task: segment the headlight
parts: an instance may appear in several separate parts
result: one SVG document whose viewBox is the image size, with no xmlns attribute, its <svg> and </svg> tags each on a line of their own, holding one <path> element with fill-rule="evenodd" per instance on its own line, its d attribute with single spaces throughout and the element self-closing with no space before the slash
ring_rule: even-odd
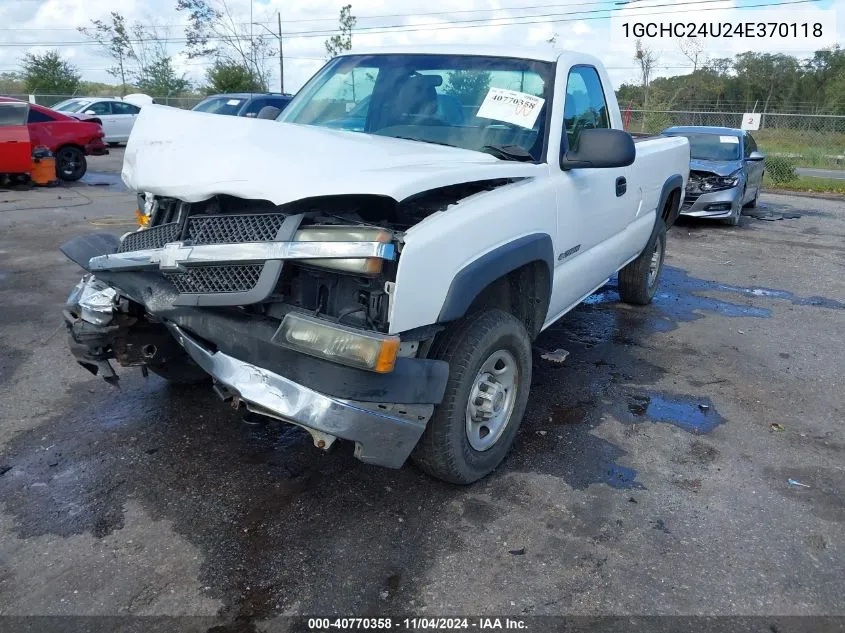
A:
<svg viewBox="0 0 845 633">
<path fill-rule="evenodd" d="M 293 240 L 307 242 L 372 242 L 389 243 L 393 237 L 389 231 L 375 227 L 319 226 L 302 228 L 296 234 Z M 324 258 L 326 259 L 300 260 L 300 263 L 352 273 L 367 274 L 376 274 L 382 271 L 383 260 L 379 258 L 339 259 Z"/>
<path fill-rule="evenodd" d="M 733 188 L 738 184 L 742 170 L 738 170 L 727 176 L 716 176 L 716 175 L 704 178 L 700 182 L 700 188 L 702 192 L 716 191 Z"/>
<path fill-rule="evenodd" d="M 400 343 L 399 337 L 360 331 L 293 313 L 289 313 L 285 317 L 281 325 L 273 337 L 273 342 L 303 353 L 351 366 L 386 374 L 393 370 Z"/>
</svg>

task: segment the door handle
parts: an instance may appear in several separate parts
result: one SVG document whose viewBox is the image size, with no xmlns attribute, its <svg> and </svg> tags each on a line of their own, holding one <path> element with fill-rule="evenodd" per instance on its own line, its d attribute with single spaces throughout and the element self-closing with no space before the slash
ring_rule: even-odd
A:
<svg viewBox="0 0 845 633">
<path fill-rule="evenodd" d="M 620 197 L 626 194 L 627 188 L 627 181 L 625 177 L 620 177 L 616 179 L 615 187 L 616 189 L 616 197 Z"/>
</svg>

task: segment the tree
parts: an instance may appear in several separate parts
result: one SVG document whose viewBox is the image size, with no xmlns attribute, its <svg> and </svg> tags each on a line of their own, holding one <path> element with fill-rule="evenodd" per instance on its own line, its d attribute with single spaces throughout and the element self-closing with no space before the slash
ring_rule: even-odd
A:
<svg viewBox="0 0 845 633">
<path fill-rule="evenodd" d="M 0 94 L 22 94 L 25 90 L 23 80 L 19 74 L 12 72 L 4 72 L 0 74 Z"/>
<path fill-rule="evenodd" d="M 257 80 L 263 91 L 269 83 L 269 71 L 266 63 L 272 53 L 270 42 L 262 35 L 253 33 L 252 25 L 241 22 L 235 19 L 226 0 L 177 0 L 176 11 L 188 13 L 188 23 L 185 29 L 186 44 L 185 53 L 189 59 L 213 56 L 215 60 L 224 63 L 227 68 L 234 64 L 239 65 L 251 76 Z"/>
<path fill-rule="evenodd" d="M 352 32 L 357 23 L 357 18 L 351 12 L 351 3 L 341 8 L 339 18 L 339 34 L 334 35 L 325 41 L 325 46 L 327 53 L 327 57 L 331 58 L 345 51 L 351 50 L 352 46 Z"/>
<path fill-rule="evenodd" d="M 129 66 L 132 60 L 137 60 L 137 55 L 130 34 L 130 30 L 123 15 L 113 10 L 110 14 L 110 21 L 99 20 L 91 20 L 91 27 L 79 27 L 78 31 L 98 44 L 104 53 L 114 61 L 116 65 L 106 70 L 109 74 L 121 81 L 121 97 L 126 94 L 127 81 L 132 76 Z"/>
<path fill-rule="evenodd" d="M 207 94 L 246 92 L 262 92 L 266 90 L 266 86 L 262 85 L 259 79 L 247 68 L 240 64 L 221 60 L 217 60 L 212 68 L 207 71 L 206 76 L 208 83 L 206 90 Z"/>
<path fill-rule="evenodd" d="M 465 105 L 479 105 L 489 91 L 491 78 L 490 72 L 484 71 L 453 71 L 447 73 L 448 83 L 444 90 L 445 93 L 456 97 Z"/>
<path fill-rule="evenodd" d="M 636 50 L 634 58 L 638 64 L 641 76 L 641 84 L 643 91 L 643 107 L 648 108 L 649 90 L 652 75 L 659 60 L 658 54 L 652 50 L 644 47 L 641 40 L 637 38 L 636 43 Z"/>
<path fill-rule="evenodd" d="M 700 63 L 706 63 L 707 58 L 704 45 L 701 39 L 696 37 L 689 37 L 678 40 L 678 45 L 683 55 L 693 63 L 693 74 L 697 71 Z"/>
<path fill-rule="evenodd" d="M 141 92 L 157 96 L 167 96 L 188 91 L 190 87 L 190 83 L 183 74 L 178 76 L 172 65 L 172 58 L 168 56 L 157 57 L 151 64 L 142 68 L 137 84 Z"/>
<path fill-rule="evenodd" d="M 81 77 L 76 67 L 69 62 L 62 59 L 58 51 L 52 50 L 41 54 L 26 53 L 22 61 L 23 70 L 22 75 L 26 91 L 31 94 L 71 95 L 75 94 L 79 86 Z"/>
</svg>

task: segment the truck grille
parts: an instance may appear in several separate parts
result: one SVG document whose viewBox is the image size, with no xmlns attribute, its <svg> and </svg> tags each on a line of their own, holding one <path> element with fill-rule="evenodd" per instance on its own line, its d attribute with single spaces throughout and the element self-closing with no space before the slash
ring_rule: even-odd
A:
<svg viewBox="0 0 845 633">
<path fill-rule="evenodd" d="M 117 252 L 130 252 L 140 250 L 155 249 L 162 248 L 166 243 L 177 241 L 180 234 L 180 227 L 178 223 L 170 223 L 158 226 L 141 231 L 130 233 L 124 237 Z"/>
<path fill-rule="evenodd" d="M 284 221 L 286 216 L 282 214 L 238 214 L 234 215 L 196 216 L 189 218 L 186 240 L 195 245 L 230 243 L 261 242 L 274 241 L 278 232 Z"/>
<path fill-rule="evenodd" d="M 186 294 L 206 294 L 246 292 L 253 289 L 258 281 L 264 266 L 263 264 L 247 265 L 203 266 L 187 268 L 185 272 L 169 273 L 164 274 L 165 278 L 172 283 L 179 293 Z"/>
</svg>

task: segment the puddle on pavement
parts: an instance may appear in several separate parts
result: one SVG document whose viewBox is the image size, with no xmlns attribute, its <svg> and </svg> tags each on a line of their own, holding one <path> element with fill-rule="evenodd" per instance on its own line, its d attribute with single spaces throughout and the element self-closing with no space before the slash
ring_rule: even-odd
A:
<svg viewBox="0 0 845 633">
<path fill-rule="evenodd" d="M 656 394 L 631 396 L 628 405 L 628 409 L 635 419 L 644 418 L 656 423 L 667 423 L 678 427 L 690 433 L 697 434 L 707 434 L 724 422 L 724 418 L 717 413 L 710 398 L 699 398 L 671 396 Z"/>
<path fill-rule="evenodd" d="M 645 486 L 636 481 L 637 471 L 631 468 L 620 466 L 612 463 L 605 471 L 604 483 L 616 489 L 630 489 L 645 490 Z"/>
<path fill-rule="evenodd" d="M 103 172 L 93 172 L 89 171 L 78 181 L 88 186 L 101 187 L 116 191 L 128 191 L 119 174 Z"/>
</svg>

